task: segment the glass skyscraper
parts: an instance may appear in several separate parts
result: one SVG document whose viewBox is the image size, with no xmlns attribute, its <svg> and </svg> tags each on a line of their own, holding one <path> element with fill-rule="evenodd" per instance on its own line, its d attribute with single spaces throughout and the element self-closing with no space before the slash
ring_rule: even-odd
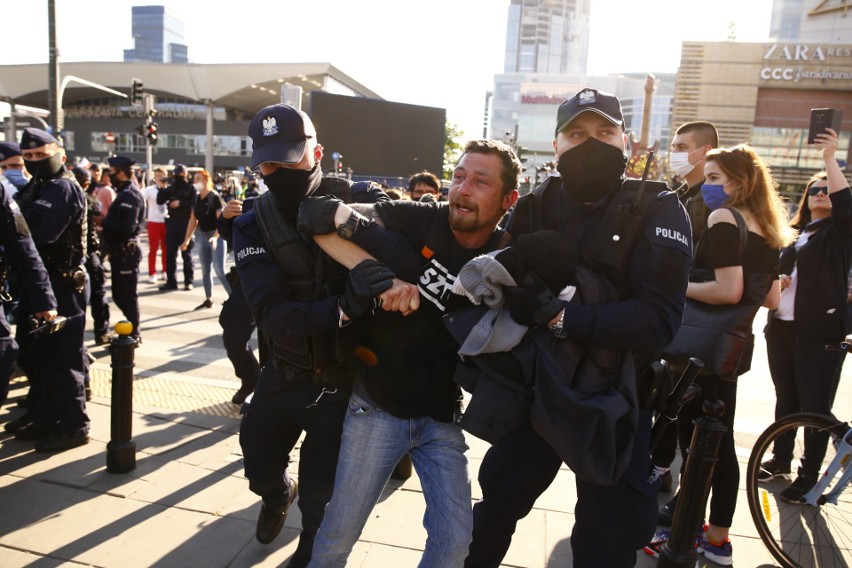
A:
<svg viewBox="0 0 852 568">
<path fill-rule="evenodd" d="M 188 52 L 187 47 L 184 43 L 184 23 L 179 19 L 166 11 L 165 6 L 133 6 L 132 11 L 132 33 L 134 41 L 134 49 L 124 50 L 124 62 L 139 61 L 173 63 L 188 63 Z"/>
<path fill-rule="evenodd" d="M 507 24 L 506 47 L 504 73 L 586 74 L 590 27 L 589 21 L 590 0 L 511 0 Z"/>
</svg>

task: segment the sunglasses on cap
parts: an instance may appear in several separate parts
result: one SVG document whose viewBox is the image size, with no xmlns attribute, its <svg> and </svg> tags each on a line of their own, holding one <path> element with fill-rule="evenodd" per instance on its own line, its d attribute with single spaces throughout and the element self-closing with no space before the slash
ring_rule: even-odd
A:
<svg viewBox="0 0 852 568">
<path fill-rule="evenodd" d="M 808 188 L 807 192 L 809 196 L 814 196 L 818 194 L 819 193 L 827 194 L 828 190 L 827 186 L 819 187 L 818 187 L 814 185 Z"/>
</svg>

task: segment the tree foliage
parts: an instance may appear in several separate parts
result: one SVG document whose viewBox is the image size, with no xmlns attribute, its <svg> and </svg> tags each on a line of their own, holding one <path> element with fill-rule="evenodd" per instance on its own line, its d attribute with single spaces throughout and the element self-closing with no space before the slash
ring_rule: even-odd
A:
<svg viewBox="0 0 852 568">
<path fill-rule="evenodd" d="M 463 147 L 460 141 L 464 135 L 457 124 L 447 122 L 445 126 L 445 140 L 443 166 L 443 179 L 450 180 L 456 164 L 462 152 Z"/>
</svg>

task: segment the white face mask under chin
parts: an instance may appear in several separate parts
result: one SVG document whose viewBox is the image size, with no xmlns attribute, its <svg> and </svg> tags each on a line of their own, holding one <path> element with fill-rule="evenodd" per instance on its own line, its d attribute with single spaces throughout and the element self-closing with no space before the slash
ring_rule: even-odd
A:
<svg viewBox="0 0 852 568">
<path fill-rule="evenodd" d="M 693 171 L 694 165 L 689 162 L 689 152 L 672 152 L 669 156 L 669 167 L 673 173 L 682 177 L 687 175 Z"/>
<path fill-rule="evenodd" d="M 200 182 L 197 182 L 193 184 L 196 190 L 200 192 L 204 188 L 204 184 Z"/>
</svg>

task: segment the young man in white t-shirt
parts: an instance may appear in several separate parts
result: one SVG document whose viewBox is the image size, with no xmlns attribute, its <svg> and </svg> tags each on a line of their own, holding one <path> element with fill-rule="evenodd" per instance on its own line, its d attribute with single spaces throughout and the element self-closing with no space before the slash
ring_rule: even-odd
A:
<svg viewBox="0 0 852 568">
<path fill-rule="evenodd" d="M 149 284 L 157 283 L 156 268 L 156 260 L 158 248 L 161 252 L 161 271 L 160 280 L 166 280 L 165 220 L 167 212 L 165 204 L 157 205 L 157 195 L 160 189 L 165 188 L 167 179 L 165 170 L 158 167 L 153 169 L 154 177 L 154 184 L 148 186 L 143 189 L 143 195 L 145 199 L 148 237 L 149 242 L 148 261 Z"/>
</svg>

